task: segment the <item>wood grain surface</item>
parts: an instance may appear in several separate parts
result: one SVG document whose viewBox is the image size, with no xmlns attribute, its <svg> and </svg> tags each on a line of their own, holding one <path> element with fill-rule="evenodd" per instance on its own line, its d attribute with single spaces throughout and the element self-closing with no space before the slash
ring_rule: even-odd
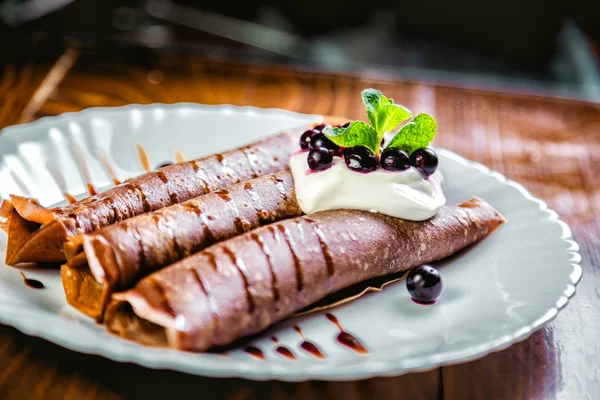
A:
<svg viewBox="0 0 600 400">
<path fill-rule="evenodd" d="M 376 77 L 337 75 L 283 67 L 174 56 L 155 57 L 135 64 L 122 59 L 99 60 L 92 55 L 79 56 L 74 52 L 69 56 L 45 66 L 4 67 L 0 88 L 0 127 L 44 116 L 96 106 L 113 106 L 136 103 L 192 101 L 211 104 L 222 103 L 285 108 L 301 112 L 337 115 L 365 119 L 359 93 L 365 87 L 375 87 L 411 109 L 432 113 L 437 119 L 441 132 L 435 144 L 482 163 L 524 184 L 533 194 L 542 198 L 569 223 L 582 249 L 584 276 L 571 303 L 556 319 L 526 340 L 477 361 L 394 378 L 381 378 L 352 382 L 310 382 L 302 383 L 256 382 L 233 379 L 208 379 L 167 371 L 156 371 L 69 351 L 40 339 L 28 337 L 9 327 L 0 326 L 0 399 L 72 399 L 173 398 L 185 394 L 203 398 L 252 399 L 389 399 L 394 398 L 427 399 L 597 399 L 600 394 L 600 342 L 596 339 L 600 331 L 600 188 L 600 105 L 510 93 L 495 93 L 380 79 Z"/>
</svg>

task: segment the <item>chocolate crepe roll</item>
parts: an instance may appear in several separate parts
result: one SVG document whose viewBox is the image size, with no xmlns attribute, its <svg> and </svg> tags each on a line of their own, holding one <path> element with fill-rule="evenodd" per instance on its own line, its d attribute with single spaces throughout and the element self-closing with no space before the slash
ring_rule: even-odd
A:
<svg viewBox="0 0 600 400">
<path fill-rule="evenodd" d="M 482 239 L 504 222 L 503 216 L 483 200 L 474 198 L 457 206 L 445 206 L 431 220 L 413 222 L 373 213 L 353 210 L 325 211 L 276 223 L 217 244 L 145 278 L 131 290 L 114 295 L 105 315 L 105 322 L 109 330 L 126 338 L 148 344 L 194 351 L 200 351 L 229 344 L 237 339 L 259 332 L 332 293 L 365 280 L 393 273 L 446 257 L 469 245 Z"/>
<path fill-rule="evenodd" d="M 190 199 L 231 185 L 238 182 L 277 172 L 288 168 L 289 157 L 298 147 L 299 132 L 285 132 L 244 147 L 219 154 L 161 168 L 129 180 L 101 194 L 89 197 L 68 206 L 49 209 L 42 207 L 35 199 L 12 196 L 10 200 L 5 200 L 0 207 L 0 226 L 8 235 L 6 265 L 13 265 L 24 262 L 53 263 L 65 261 L 63 245 L 67 237 L 89 232 L 126 219 Z M 325 121 L 332 124 L 340 123 L 343 119 L 336 117 L 326 117 Z"/>
<path fill-rule="evenodd" d="M 87 234 L 68 239 L 65 245 L 65 253 L 70 262 L 61 267 L 62 281 L 68 303 L 82 312 L 100 321 L 113 291 L 128 289 L 145 276 L 213 244 L 275 221 L 300 216 L 302 212 L 296 200 L 292 175 L 287 170 L 276 174 L 257 178 L 153 212 L 132 218 Z"/>
</svg>

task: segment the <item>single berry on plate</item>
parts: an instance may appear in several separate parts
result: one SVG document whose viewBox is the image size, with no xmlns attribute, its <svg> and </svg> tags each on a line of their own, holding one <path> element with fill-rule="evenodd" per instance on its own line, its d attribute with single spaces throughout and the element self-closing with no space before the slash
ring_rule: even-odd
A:
<svg viewBox="0 0 600 400">
<path fill-rule="evenodd" d="M 406 282 L 406 286 L 413 300 L 414 301 L 421 304 L 434 304 L 442 292 L 442 286 L 441 277 L 438 271 L 432 267 L 427 265 L 423 265 L 413 269 L 408 275 Z"/>
<path fill-rule="evenodd" d="M 362 146 L 355 146 L 357 147 L 344 148 L 343 153 L 344 159 L 349 169 L 356 171 L 365 173 L 375 171 L 377 167 L 377 160 L 373 152 L 366 147 Z"/>
<path fill-rule="evenodd" d="M 300 146 L 302 150 L 306 150 L 309 149 L 309 144 L 311 140 L 315 133 L 316 132 L 312 129 L 306 131 L 301 135 L 300 140 Z"/>
<path fill-rule="evenodd" d="M 333 158 L 333 151 L 323 148 L 316 148 L 309 151 L 307 158 L 307 162 L 310 169 L 314 171 L 321 171 L 327 169 L 332 166 Z"/>
<path fill-rule="evenodd" d="M 174 165 L 173 164 L 172 162 L 165 162 L 161 164 L 156 167 L 159 168 L 165 167 L 170 165 Z"/>
<path fill-rule="evenodd" d="M 422 172 L 424 176 L 428 177 L 433 174 L 436 170 L 438 166 L 438 159 L 437 155 L 433 149 L 427 148 L 422 148 L 416 150 L 410 155 L 411 165 L 418 169 Z"/>
<path fill-rule="evenodd" d="M 380 163 L 382 168 L 389 171 L 402 171 L 406 170 L 411 167 L 411 163 L 410 158 L 408 154 L 400 149 L 387 149 L 382 152 L 381 157 Z"/>
<path fill-rule="evenodd" d="M 316 133 L 312 138 L 309 145 L 310 149 L 323 148 L 329 150 L 333 150 L 334 154 L 338 155 L 340 150 L 339 146 L 334 143 L 323 133 Z"/>
</svg>

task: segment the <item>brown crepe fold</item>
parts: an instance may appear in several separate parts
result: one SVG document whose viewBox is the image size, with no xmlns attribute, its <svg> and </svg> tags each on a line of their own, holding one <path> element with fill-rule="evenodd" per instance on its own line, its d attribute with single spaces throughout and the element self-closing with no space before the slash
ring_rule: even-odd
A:
<svg viewBox="0 0 600 400">
<path fill-rule="evenodd" d="M 204 351 L 216 346 L 224 346 L 236 340 L 260 331 L 334 292 L 365 280 L 393 273 L 449 256 L 461 249 L 484 238 L 504 222 L 503 217 L 482 199 L 474 198 L 457 206 L 446 206 L 428 221 L 412 222 L 374 213 L 351 210 L 326 211 L 275 223 L 217 244 L 145 278 L 129 291 L 115 294 L 105 314 L 105 323 L 109 330 L 123 337 L 143 343 L 193 351 Z"/>
<path fill-rule="evenodd" d="M 148 274 L 182 259 L 213 244 L 278 220 L 300 216 L 302 212 L 296 200 L 293 179 L 290 172 L 283 171 L 276 174 L 257 178 L 156 211 L 139 216 L 102 228 L 91 233 L 70 238 L 65 245 L 65 253 L 69 261 L 61 267 L 62 281 L 68 303 L 80 311 L 100 321 L 113 291 L 128 289 Z"/>
<path fill-rule="evenodd" d="M 239 182 L 287 169 L 290 156 L 298 147 L 299 132 L 286 132 L 265 139 L 244 147 L 182 163 L 164 167 L 129 180 L 103 193 L 86 198 L 68 206 L 48 209 L 39 205 L 36 199 L 12 196 L 0 205 L 0 226 L 8 235 L 6 258 L 7 266 L 25 262 L 54 263 L 66 261 L 63 249 L 66 238 L 93 231 L 129 218 L 194 198 Z M 336 124 L 346 120 L 338 117 L 324 117 L 325 123 Z"/>
</svg>

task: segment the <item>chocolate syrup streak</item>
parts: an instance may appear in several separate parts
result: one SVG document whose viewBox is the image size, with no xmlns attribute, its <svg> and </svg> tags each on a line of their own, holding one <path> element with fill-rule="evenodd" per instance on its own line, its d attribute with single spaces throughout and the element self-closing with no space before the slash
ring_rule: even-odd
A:
<svg viewBox="0 0 600 400">
<path fill-rule="evenodd" d="M 30 279 L 25 276 L 23 272 L 19 272 L 23 278 L 24 282 L 26 286 L 32 289 L 41 289 L 45 288 L 44 284 L 43 283 L 39 281 L 34 279 Z"/>
<path fill-rule="evenodd" d="M 77 199 L 73 196 L 67 193 L 64 193 L 64 196 L 66 200 L 67 200 L 69 204 L 73 204 L 77 202 Z"/>
<path fill-rule="evenodd" d="M 252 346 L 248 346 L 244 348 L 244 351 L 249 354 L 258 359 L 265 360 L 265 357 L 263 353 L 259 348 Z"/>
<path fill-rule="evenodd" d="M 344 331 L 341 325 L 338 320 L 333 314 L 327 313 L 326 318 L 331 322 L 336 325 L 340 332 L 337 336 L 337 341 L 343 345 L 360 354 L 368 354 L 368 350 L 352 335 Z"/>
<path fill-rule="evenodd" d="M 292 351 L 288 348 L 284 346 L 278 346 L 275 350 L 276 352 L 285 357 L 291 360 L 295 360 L 297 358 L 296 357 Z M 279 340 L 275 337 L 271 337 L 271 340 L 277 345 L 279 345 Z"/>
<path fill-rule="evenodd" d="M 292 351 L 286 347 L 284 346 L 279 346 L 275 351 L 286 358 L 291 360 L 295 360 L 296 358 Z"/>
<path fill-rule="evenodd" d="M 87 183 L 88 192 L 90 195 L 91 196 L 96 196 L 97 194 L 96 188 L 95 188 L 93 184 L 89 183 Z"/>
<path fill-rule="evenodd" d="M 136 148 L 139 161 L 142 168 L 145 172 L 150 172 L 151 170 L 149 159 L 146 151 L 143 145 L 138 143 L 137 145 L 136 143 Z"/>
<path fill-rule="evenodd" d="M 173 151 L 173 157 L 176 163 L 181 163 L 185 162 L 186 158 L 182 151 L 180 149 L 176 148 Z"/>
<path fill-rule="evenodd" d="M 297 326 L 294 326 L 294 330 L 299 334 L 303 341 L 300 345 L 300 348 L 314 356 L 315 358 L 324 359 L 325 357 L 324 355 L 317 346 L 313 343 L 309 341 L 307 341 L 302 332 L 301 328 Z"/>
</svg>

